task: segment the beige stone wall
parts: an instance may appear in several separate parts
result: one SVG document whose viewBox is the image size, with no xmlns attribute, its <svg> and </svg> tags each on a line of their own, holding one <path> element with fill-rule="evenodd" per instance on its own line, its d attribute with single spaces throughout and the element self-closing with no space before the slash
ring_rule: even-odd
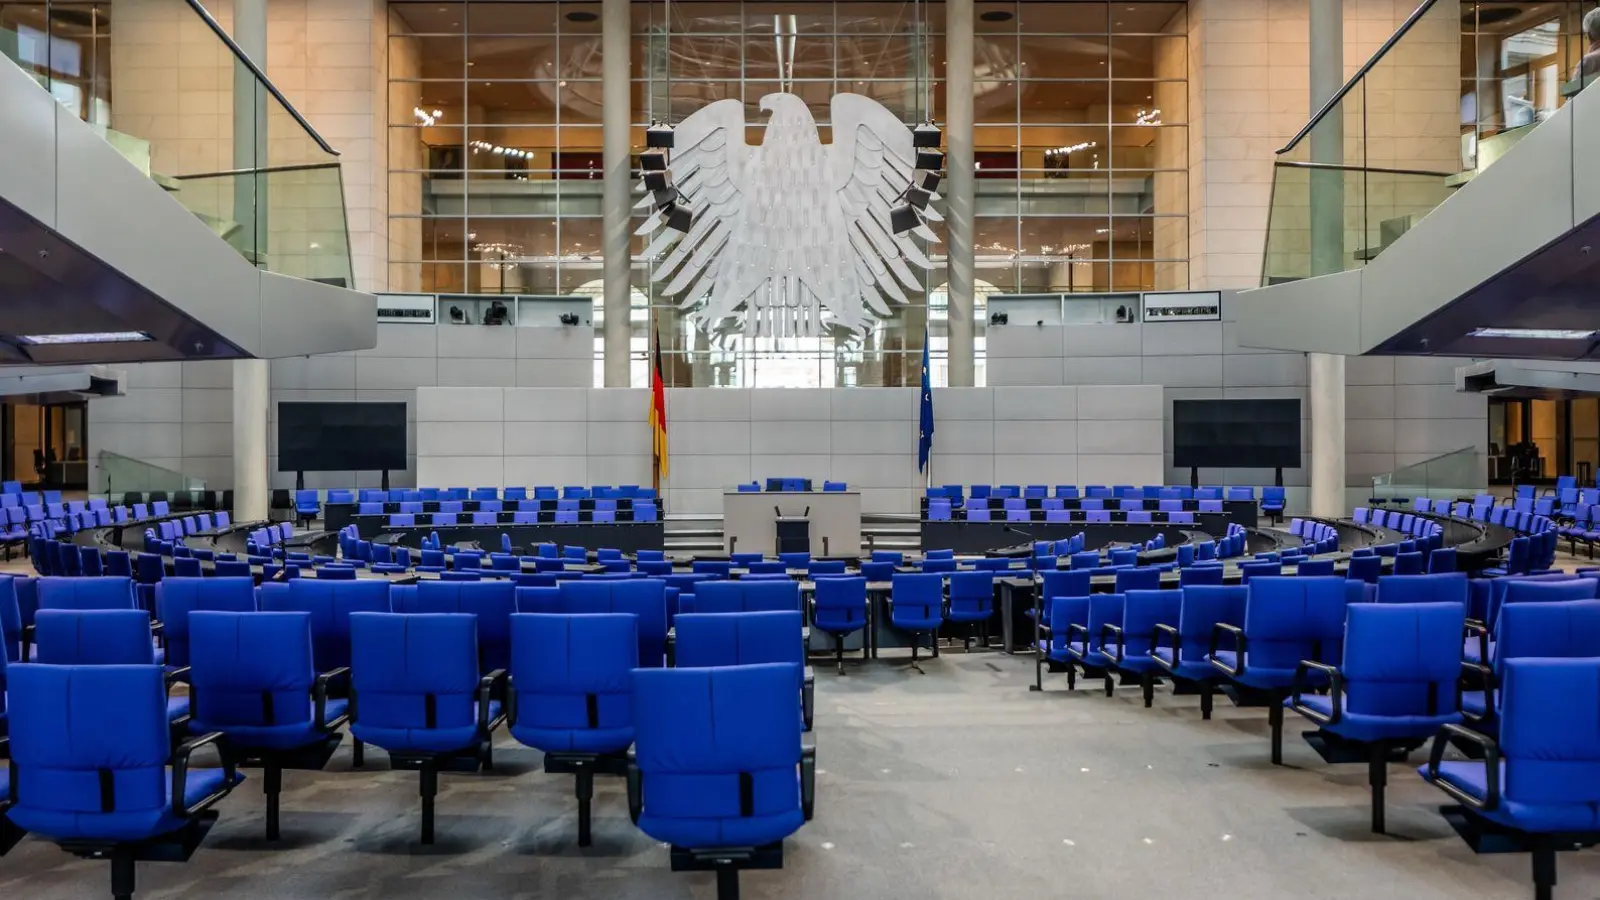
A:
<svg viewBox="0 0 1600 900">
<path fill-rule="evenodd" d="M 1310 117 L 1308 5 L 1305 0 L 1192 0 L 1190 5 L 1191 195 L 1191 283 L 1198 288 L 1252 287 L 1260 284 L 1269 213 L 1276 203 L 1279 227 L 1274 229 L 1274 268 L 1301 271 L 1310 246 L 1305 176 L 1287 175 L 1273 198 L 1274 155 Z M 1350 164 L 1455 171 L 1459 138 L 1459 1 L 1439 3 L 1394 55 L 1368 78 L 1366 95 L 1345 104 L 1345 160 Z M 1374 245 L 1380 221 L 1429 208 L 1443 197 L 1439 183 L 1425 179 L 1385 176 L 1365 177 L 1346 177 L 1346 254 Z M 1415 9 L 1416 0 L 1345 0 L 1345 73 L 1357 71 Z M 1365 197 L 1365 220 L 1357 213 Z M 1367 141 L 1360 140 L 1365 121 Z"/>
</svg>

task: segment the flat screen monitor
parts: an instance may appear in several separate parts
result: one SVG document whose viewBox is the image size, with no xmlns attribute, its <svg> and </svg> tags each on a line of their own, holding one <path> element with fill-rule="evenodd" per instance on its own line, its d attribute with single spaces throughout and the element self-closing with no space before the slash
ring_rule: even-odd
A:
<svg viewBox="0 0 1600 900">
<path fill-rule="evenodd" d="M 1299 468 L 1301 464 L 1301 404 L 1299 399 L 1252 399 L 1248 400 L 1175 400 L 1173 406 L 1174 466 L 1178 468 Z"/>
<path fill-rule="evenodd" d="M 405 403 L 354 402 L 328 403 L 305 402 L 283 402 L 278 404 L 278 470 L 286 472 L 317 471 L 353 471 L 404 470 L 406 465 L 407 427 Z"/>
</svg>

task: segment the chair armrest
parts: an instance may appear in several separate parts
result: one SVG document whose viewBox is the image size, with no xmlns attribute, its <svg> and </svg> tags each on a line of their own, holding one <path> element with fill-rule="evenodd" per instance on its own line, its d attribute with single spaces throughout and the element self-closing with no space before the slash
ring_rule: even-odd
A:
<svg viewBox="0 0 1600 900">
<path fill-rule="evenodd" d="M 1297 666 L 1293 677 L 1291 699 L 1291 709 L 1322 725 L 1337 724 L 1342 718 L 1342 706 L 1343 676 L 1336 667 L 1312 660 L 1302 660 Z M 1318 711 L 1303 705 L 1301 699 L 1303 688 L 1310 687 L 1309 674 L 1312 669 L 1326 673 L 1330 679 L 1329 694 L 1332 706 L 1330 714 L 1325 716 Z"/>
<path fill-rule="evenodd" d="M 187 678 L 190 674 L 191 668 L 186 666 L 170 670 L 164 674 L 165 687 L 169 690 L 177 683 Z"/>
<path fill-rule="evenodd" d="M 800 765 L 801 800 L 803 817 L 805 821 L 811 821 L 814 815 L 815 799 L 816 746 L 803 744 Z"/>
<path fill-rule="evenodd" d="M 1117 625 L 1110 623 L 1103 623 L 1101 630 L 1101 652 L 1105 655 L 1110 644 L 1110 636 L 1115 635 L 1116 651 L 1114 657 L 1115 664 L 1121 664 L 1124 657 L 1124 637 L 1123 630 Z"/>
<path fill-rule="evenodd" d="M 1074 633 L 1078 633 L 1082 635 L 1084 647 L 1083 654 L 1085 656 L 1090 652 L 1089 639 L 1089 632 L 1086 624 L 1074 623 L 1068 623 L 1065 638 L 1067 653 L 1073 653 L 1071 644 Z"/>
<path fill-rule="evenodd" d="M 486 735 L 506 717 L 503 709 L 500 718 L 491 720 L 489 713 L 490 704 L 496 684 L 503 685 L 508 677 L 506 670 L 502 669 L 497 669 L 483 676 L 477 689 L 478 723 L 480 732 Z"/>
<path fill-rule="evenodd" d="M 813 723 L 815 674 L 809 667 L 805 667 L 803 671 L 802 692 L 801 696 L 803 720 L 807 731 L 811 730 Z"/>
<path fill-rule="evenodd" d="M 503 702 L 503 710 L 508 727 L 515 727 L 517 720 L 518 708 L 514 683 L 514 676 L 507 675 L 506 679 L 505 698 Z"/>
<path fill-rule="evenodd" d="M 1181 634 L 1176 627 L 1162 623 L 1158 623 L 1153 628 L 1151 638 L 1150 656 L 1158 665 L 1170 671 L 1174 670 L 1181 662 Z M 1163 634 L 1171 639 L 1172 655 L 1172 662 L 1170 665 L 1155 652 L 1160 645 L 1160 641 Z"/>
<path fill-rule="evenodd" d="M 627 752 L 626 785 L 629 813 L 632 824 L 637 825 L 642 813 L 642 773 L 637 764 L 636 750 L 630 747 Z"/>
<path fill-rule="evenodd" d="M 1489 630 L 1486 623 L 1473 619 L 1469 619 L 1465 621 L 1464 632 L 1465 637 L 1476 637 L 1478 642 L 1480 654 L 1479 659 L 1482 664 L 1487 667 L 1490 663 L 1488 646 Z"/>
<path fill-rule="evenodd" d="M 1237 677 L 1246 670 L 1247 637 L 1242 628 L 1226 623 L 1215 623 L 1213 630 L 1208 656 L 1211 664 L 1232 677 Z M 1216 660 L 1216 654 L 1220 647 L 1220 640 L 1224 633 L 1233 637 L 1237 667 L 1230 667 Z"/>
<path fill-rule="evenodd" d="M 319 732 L 330 733 L 349 721 L 349 712 L 330 723 L 326 723 L 326 705 L 328 697 L 328 688 L 333 679 L 349 674 L 349 667 L 340 667 L 317 675 L 312 688 L 312 694 L 314 702 L 314 725 Z"/>
<path fill-rule="evenodd" d="M 1432 783 L 1463 804 L 1479 811 L 1493 810 L 1498 806 L 1500 795 L 1499 771 L 1500 753 L 1497 743 L 1491 738 L 1458 725 L 1446 724 L 1436 734 L 1427 765 L 1427 780 Z M 1439 779 L 1439 771 L 1445 749 L 1452 737 L 1480 746 L 1484 752 L 1483 763 L 1486 769 L 1486 797 L 1479 798 L 1448 782 Z"/>
<path fill-rule="evenodd" d="M 36 625 L 27 625 L 22 628 L 20 636 L 21 644 L 21 655 L 20 662 L 28 662 L 30 659 L 30 651 L 34 636 L 36 632 Z"/>
<path fill-rule="evenodd" d="M 174 813 L 186 819 L 209 807 L 228 794 L 237 780 L 236 764 L 228 750 L 227 738 L 220 732 L 212 732 L 181 744 L 173 753 L 171 763 L 171 802 Z M 225 783 L 224 787 L 190 807 L 184 805 L 190 759 L 195 751 L 207 745 L 214 746 L 225 774 Z"/>
</svg>

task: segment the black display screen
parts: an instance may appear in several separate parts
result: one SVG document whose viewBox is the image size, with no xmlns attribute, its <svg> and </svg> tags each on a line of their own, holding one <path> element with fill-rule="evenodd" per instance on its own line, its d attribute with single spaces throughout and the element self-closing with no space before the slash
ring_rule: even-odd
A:
<svg viewBox="0 0 1600 900">
<path fill-rule="evenodd" d="M 284 402 L 278 404 L 278 471 L 349 471 L 404 470 L 407 465 L 407 430 L 406 403 L 328 403 Z"/>
<path fill-rule="evenodd" d="M 1301 404 L 1299 399 L 1265 399 L 1261 400 L 1175 400 L 1173 404 L 1174 467 L 1181 468 L 1299 468 L 1301 464 Z"/>
</svg>

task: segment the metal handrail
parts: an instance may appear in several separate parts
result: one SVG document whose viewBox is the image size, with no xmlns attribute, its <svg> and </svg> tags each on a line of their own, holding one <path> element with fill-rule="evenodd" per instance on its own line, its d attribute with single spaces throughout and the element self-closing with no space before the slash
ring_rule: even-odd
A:
<svg viewBox="0 0 1600 900">
<path fill-rule="evenodd" d="M 1346 97 L 1350 92 L 1375 66 L 1411 29 L 1420 19 L 1436 5 L 1437 0 L 1424 0 L 1419 6 L 1376 52 L 1310 119 L 1277 153 L 1281 155 L 1290 151 L 1314 129 L 1326 115 Z"/>
<path fill-rule="evenodd" d="M 184 0 L 187 4 L 202 20 L 210 29 L 253 74 L 267 90 L 324 151 L 335 156 L 340 155 L 310 124 L 268 78 L 264 72 L 256 65 L 198 0 Z"/>
<path fill-rule="evenodd" d="M 1352 171 L 1371 173 L 1424 176 L 1433 177 L 1449 177 L 1455 173 L 1427 170 L 1406 169 L 1303 161 L 1276 161 L 1273 165 L 1283 168 L 1297 168 L 1321 170 Z"/>
<path fill-rule="evenodd" d="M 337 162 L 299 164 L 272 167 L 250 168 L 243 168 L 203 173 L 169 176 L 175 180 L 187 180 L 254 175 L 341 168 L 341 164 Z"/>
</svg>

